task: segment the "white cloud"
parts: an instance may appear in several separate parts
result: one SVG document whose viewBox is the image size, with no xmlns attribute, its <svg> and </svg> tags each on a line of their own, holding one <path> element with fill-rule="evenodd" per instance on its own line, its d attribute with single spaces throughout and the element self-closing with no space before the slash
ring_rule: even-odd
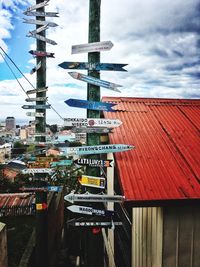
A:
<svg viewBox="0 0 200 267">
<path fill-rule="evenodd" d="M 109 51 L 101 53 L 101 62 L 125 63 L 129 64 L 126 68 L 129 72 L 101 72 L 101 79 L 123 85 L 121 94 L 104 89 L 101 89 L 101 95 L 114 96 L 155 97 L 173 97 L 177 98 L 192 97 L 199 97 L 199 80 L 198 73 L 200 73 L 199 54 L 199 49 L 198 45 L 199 35 L 198 27 L 199 11 L 197 7 L 199 0 L 178 0 L 174 1 L 166 0 L 108 0 L 101 0 L 101 41 L 110 40 L 114 43 L 114 47 Z M 87 43 L 88 39 L 88 18 L 89 0 L 70 0 L 66 1 L 60 0 L 51 0 L 46 11 L 59 11 L 59 18 L 50 18 L 46 20 L 55 21 L 59 26 L 55 28 L 51 28 L 47 30 L 47 37 L 57 42 L 58 46 L 47 45 L 47 51 L 55 53 L 56 59 L 47 59 L 47 80 L 49 101 L 62 116 L 82 116 L 83 110 L 68 107 L 63 101 L 69 98 L 73 98 L 86 99 L 86 84 L 75 80 L 68 75 L 67 71 L 58 67 L 58 64 L 64 61 L 87 61 L 87 54 L 83 54 L 71 55 L 71 46 L 77 44 Z M 1 42 L 10 36 L 10 32 L 13 28 L 11 21 L 13 12 L 2 10 L 0 12 L 5 12 L 4 16 L 0 16 L 0 25 L 4 25 L 0 30 L 0 44 L 6 46 Z M 19 4 L 32 3 L 35 1 L 13 1 L 1 0 L 0 3 L 12 5 L 13 9 L 17 8 Z M 2 84 L 10 89 L 19 87 L 5 81 L 0 83 L 0 93 Z M 57 116 L 52 110 L 47 112 L 51 121 L 57 121 Z M 33 39 L 32 45 L 29 50 L 35 48 L 35 39 Z M 19 102 L 26 97 L 21 94 Z M 22 117 L 24 113 L 23 110 L 18 113 Z M 35 60 L 31 60 L 31 66 L 35 64 Z M 35 82 L 35 76 L 31 76 L 33 83 Z M 21 38 L 26 38 L 24 32 Z M 31 30 L 35 26 L 29 25 Z M 86 74 L 86 70 L 81 72 Z"/>
</svg>

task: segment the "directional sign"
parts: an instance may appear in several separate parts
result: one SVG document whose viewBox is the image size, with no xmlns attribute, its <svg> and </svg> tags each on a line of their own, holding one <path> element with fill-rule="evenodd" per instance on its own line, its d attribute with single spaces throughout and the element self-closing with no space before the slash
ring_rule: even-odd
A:
<svg viewBox="0 0 200 267">
<path fill-rule="evenodd" d="M 49 191 L 56 192 L 61 192 L 62 191 L 62 187 L 60 186 L 47 186 L 47 190 Z"/>
<path fill-rule="evenodd" d="M 42 35 L 29 33 L 30 34 L 25 36 L 30 37 L 32 37 L 45 42 L 53 45 L 57 45 L 58 44 L 54 41 L 43 36 Z"/>
<path fill-rule="evenodd" d="M 41 60 L 30 72 L 30 74 L 33 74 L 34 73 L 41 68 Z"/>
<path fill-rule="evenodd" d="M 24 11 L 27 12 L 41 8 L 47 6 L 49 1 L 51 0 L 47 0 L 43 2 L 32 6 L 26 9 L 28 10 Z"/>
<path fill-rule="evenodd" d="M 80 158 L 76 160 L 74 160 L 74 164 L 75 163 L 79 165 L 85 165 L 93 167 L 113 167 L 114 163 L 114 161 L 112 160 L 104 160 L 94 159 L 84 158 Z"/>
<path fill-rule="evenodd" d="M 28 52 L 34 56 L 41 57 L 50 57 L 54 58 L 54 53 L 50 52 L 39 51 L 33 50 L 31 50 Z"/>
<path fill-rule="evenodd" d="M 36 112 L 27 112 L 26 114 L 27 116 L 40 117 L 44 117 L 44 113 Z"/>
<path fill-rule="evenodd" d="M 112 129 L 110 128 L 100 127 L 102 128 L 98 127 L 81 127 L 76 128 L 72 128 L 71 131 L 74 133 L 96 133 L 100 134 L 107 133 L 111 133 L 112 131 Z"/>
<path fill-rule="evenodd" d="M 101 177 L 96 177 L 83 175 L 78 179 L 81 185 L 84 186 L 99 188 L 104 189 L 105 187 L 105 178 Z"/>
<path fill-rule="evenodd" d="M 37 12 L 39 11 L 32 12 L 26 11 L 22 13 L 25 15 L 30 16 L 45 17 L 59 17 L 58 14 L 58 12 Z"/>
<path fill-rule="evenodd" d="M 71 193 L 65 196 L 64 197 L 65 200 L 72 203 L 77 202 L 120 202 L 120 203 L 124 201 L 125 199 L 125 197 L 121 195 L 107 195 L 89 194 L 77 194 Z"/>
<path fill-rule="evenodd" d="M 48 24 L 43 26 L 42 26 L 38 28 L 35 30 L 31 31 L 25 36 L 30 37 L 34 34 L 37 34 L 43 31 L 48 29 Z"/>
<path fill-rule="evenodd" d="M 22 108 L 25 109 L 50 109 L 51 107 L 51 105 L 23 105 Z"/>
<path fill-rule="evenodd" d="M 69 166 L 72 165 L 73 161 L 71 160 L 61 160 L 57 162 L 50 162 L 50 166 L 53 167 L 65 166 Z"/>
<path fill-rule="evenodd" d="M 23 169 L 22 172 L 23 174 L 38 173 L 51 173 L 54 171 L 52 169 L 48 168 L 29 168 L 27 169 Z"/>
<path fill-rule="evenodd" d="M 105 210 L 95 209 L 91 207 L 83 206 L 74 205 L 67 207 L 67 209 L 75 213 L 77 213 L 96 216 L 114 216 L 115 214 L 115 212 L 111 210 Z"/>
<path fill-rule="evenodd" d="M 74 72 L 68 72 L 70 76 L 71 75 L 74 79 L 77 79 L 88 83 L 91 84 L 109 89 L 114 91 L 121 92 L 121 91 L 116 88 L 118 87 L 122 87 L 122 86 L 117 84 L 102 80 L 95 78 L 94 77 L 85 75 L 80 73 Z"/>
<path fill-rule="evenodd" d="M 26 94 L 30 94 L 42 92 L 46 92 L 48 88 L 49 87 L 45 87 L 43 88 L 39 88 L 32 90 L 27 91 Z"/>
<path fill-rule="evenodd" d="M 26 102 L 30 102 L 39 101 L 45 101 L 49 98 L 47 97 L 38 97 L 36 98 L 29 98 L 25 99 Z"/>
<path fill-rule="evenodd" d="M 135 147 L 131 145 L 119 144 L 109 144 L 107 145 L 87 146 L 73 147 L 69 147 L 65 148 L 65 153 L 68 155 L 80 155 L 97 154 L 104 154 L 117 152 L 121 152 L 133 149 Z"/>
<path fill-rule="evenodd" d="M 23 23 L 31 24 L 40 25 L 48 25 L 50 27 L 55 27 L 59 25 L 53 22 L 49 22 L 40 20 L 29 19 L 23 18 L 24 19 Z"/>
<path fill-rule="evenodd" d="M 73 45 L 72 48 L 72 54 L 84 53 L 93 52 L 106 51 L 110 50 L 113 46 L 113 43 L 110 41 L 105 41 L 101 42 L 96 42 L 84 44 L 77 45 Z"/>
<path fill-rule="evenodd" d="M 107 227 L 109 228 L 113 226 L 113 225 L 116 226 L 121 226 L 122 224 L 122 222 L 110 221 L 77 221 L 77 219 L 71 219 L 73 220 L 68 220 L 67 223 L 69 225 L 77 227 L 100 227 L 104 228 Z"/>
<path fill-rule="evenodd" d="M 111 108 L 116 105 L 116 104 L 104 102 L 88 101 L 89 100 L 72 99 L 72 98 L 65 101 L 64 102 L 68 105 L 74 107 L 80 108 L 84 108 L 92 110 L 102 110 L 111 112 L 115 112 L 116 111 Z"/>
<path fill-rule="evenodd" d="M 44 187 L 25 187 L 19 188 L 19 190 L 24 191 L 47 191 L 60 192 L 62 191 L 62 187 L 60 186 L 48 186 Z"/>
<path fill-rule="evenodd" d="M 64 69 L 71 69 L 88 70 L 105 71 L 128 71 L 122 68 L 128 64 L 107 63 L 96 63 L 78 62 L 62 62 L 62 63 L 57 66 L 59 66 Z"/>
<path fill-rule="evenodd" d="M 117 120 L 112 119 L 108 119 L 92 118 L 64 118 L 64 126 L 75 127 L 101 127 L 112 128 L 119 127 L 122 123 L 120 120 L 116 119 Z"/>
</svg>

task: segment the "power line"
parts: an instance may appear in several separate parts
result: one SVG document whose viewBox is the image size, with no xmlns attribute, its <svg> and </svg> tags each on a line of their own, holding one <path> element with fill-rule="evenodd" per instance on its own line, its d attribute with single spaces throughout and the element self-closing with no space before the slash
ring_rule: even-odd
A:
<svg viewBox="0 0 200 267">
<path fill-rule="evenodd" d="M 5 56 L 9 59 L 16 68 L 25 79 L 32 87 L 32 88 L 38 90 L 35 87 L 22 72 L 16 64 L 9 56 L 1 46 L 0 47 L 0 48 L 3 52 Z M 22 89 L 28 97 L 29 98 L 30 98 L 28 94 L 26 92 L 22 85 L 19 81 L 15 74 L 11 68 L 7 61 L 1 52 L 0 53 L 6 64 L 12 73 L 14 77 Z M 47 104 L 51 105 L 51 108 L 63 121 L 64 119 L 56 110 L 47 100 Z"/>
</svg>

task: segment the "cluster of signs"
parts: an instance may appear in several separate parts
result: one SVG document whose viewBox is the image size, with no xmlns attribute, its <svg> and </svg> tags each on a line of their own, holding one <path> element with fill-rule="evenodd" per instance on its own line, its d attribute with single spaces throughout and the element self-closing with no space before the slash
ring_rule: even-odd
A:
<svg viewBox="0 0 200 267">
<path fill-rule="evenodd" d="M 116 119 L 84 118 L 64 118 L 64 126 L 72 127 L 71 128 L 73 132 L 100 133 L 111 133 L 113 128 L 119 127 L 122 123 L 120 120 Z M 75 147 L 69 147 L 64 150 L 65 155 L 76 155 L 105 154 L 113 152 L 120 152 L 129 150 L 134 148 L 133 146 L 124 144 L 110 144 L 106 145 L 87 146 Z M 95 216 L 107 217 L 111 218 L 111 221 L 105 222 L 88 222 L 84 221 L 78 222 L 76 220 L 70 225 L 89 227 L 95 226 L 104 227 L 111 225 L 112 218 L 116 213 L 112 210 L 101 210 L 86 206 L 73 205 L 68 207 L 71 212 L 88 215 Z M 91 70 L 102 71 L 100 70 L 111 71 L 127 71 L 122 68 L 128 64 L 97 63 L 77 62 L 66 61 L 68 62 L 62 62 L 59 66 L 65 69 Z M 92 194 L 87 193 L 85 194 L 76 194 L 73 192 L 64 197 L 65 200 L 69 202 L 87 202 L 91 203 L 104 202 L 120 202 L 124 201 L 124 196 L 118 195 Z M 95 110 L 112 112 L 117 111 L 113 109 L 114 103 L 109 103 L 75 99 L 71 98 L 65 101 L 66 104 L 72 107 L 82 108 L 91 110 Z M 97 86 L 105 88 L 113 91 L 120 92 L 119 88 L 121 85 L 106 81 L 74 71 L 75 72 L 67 72 L 72 78 Z M 104 42 L 99 42 L 77 45 L 72 46 L 72 54 L 98 52 L 110 50 L 113 46 L 112 41 L 106 41 Z M 91 187 L 102 189 L 105 189 L 106 185 L 106 179 L 103 177 L 95 177 L 86 175 L 82 175 L 78 180 L 82 186 Z M 114 163 L 113 160 L 104 160 L 85 158 L 79 158 L 74 161 L 77 165 L 82 165 L 101 168 L 113 167 Z"/>
<path fill-rule="evenodd" d="M 44 9 L 48 5 L 50 0 L 46 0 L 38 4 L 31 6 L 25 11 L 24 10 L 24 15 L 32 17 L 32 16 L 37 18 L 33 19 L 24 18 L 24 23 L 36 25 L 37 27 L 35 30 L 29 31 L 29 33 L 25 36 L 34 38 L 41 41 L 52 45 L 56 45 L 57 43 L 53 40 L 46 38 L 45 35 L 46 30 L 50 28 L 50 27 L 54 27 L 59 26 L 55 23 L 50 21 L 46 21 L 45 18 L 48 17 L 58 17 L 58 13 L 56 12 L 43 12 L 38 10 L 42 8 Z M 33 98 L 29 97 L 29 94 L 33 94 L 47 91 L 47 87 L 44 88 L 39 88 L 32 90 L 27 91 L 26 93 L 28 97 L 28 98 L 24 100 L 27 102 L 36 102 L 36 104 L 34 105 L 23 105 L 22 108 L 25 109 L 34 109 L 39 110 L 39 109 L 43 110 L 52 108 L 51 107 L 51 105 L 47 104 L 46 105 L 47 97 L 35 97 Z M 31 50 L 28 52 L 38 59 L 46 57 L 47 58 L 54 58 L 54 53 L 50 52 L 34 50 Z M 45 116 L 44 112 L 26 112 L 27 116 L 31 116 L 41 118 Z M 42 61 L 38 60 L 37 62 L 38 64 L 30 71 L 30 75 L 42 68 Z"/>
</svg>

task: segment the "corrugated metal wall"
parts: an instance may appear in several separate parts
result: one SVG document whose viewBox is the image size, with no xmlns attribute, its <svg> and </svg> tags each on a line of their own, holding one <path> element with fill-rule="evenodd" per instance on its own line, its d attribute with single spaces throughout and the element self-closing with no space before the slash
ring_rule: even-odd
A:
<svg viewBox="0 0 200 267">
<path fill-rule="evenodd" d="M 200 207 L 196 206 L 184 206 L 182 207 L 168 207 L 164 208 L 164 220 L 163 243 L 163 267 L 200 267 L 200 255 L 199 251 L 200 245 Z"/>
<path fill-rule="evenodd" d="M 151 208 L 133 208 L 132 217 L 133 215 L 132 228 L 132 267 L 162 267 L 162 251 L 163 229 L 163 217 L 162 208 L 156 207 Z M 169 264 L 168 267 L 172 267 Z"/>
</svg>

